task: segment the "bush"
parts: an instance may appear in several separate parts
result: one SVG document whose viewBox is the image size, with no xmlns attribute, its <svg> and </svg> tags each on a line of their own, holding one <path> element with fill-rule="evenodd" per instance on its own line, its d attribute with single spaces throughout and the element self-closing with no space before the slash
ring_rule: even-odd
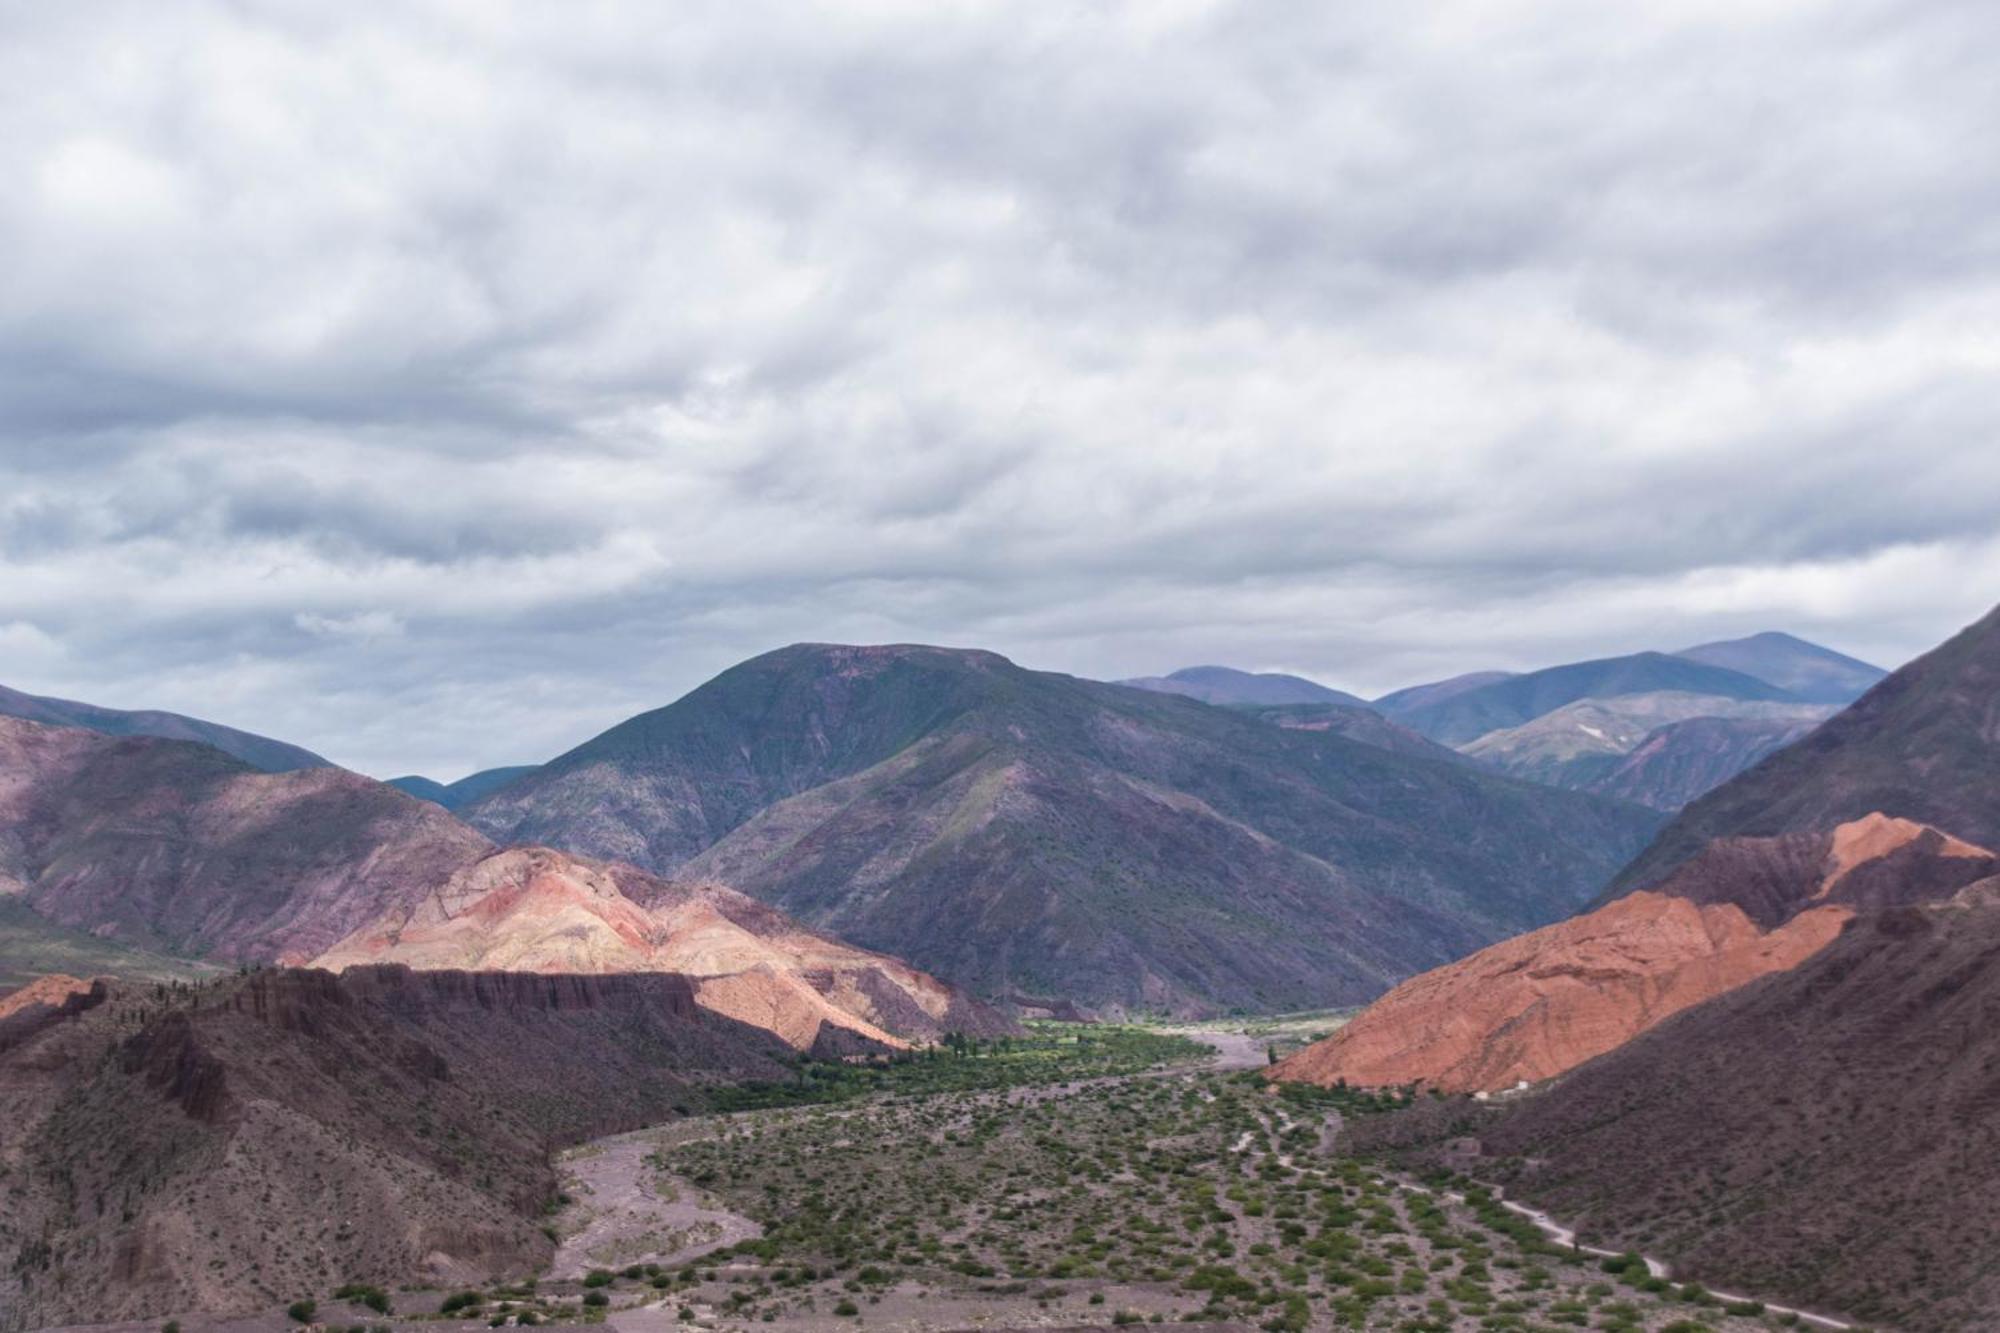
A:
<svg viewBox="0 0 2000 1333">
<path fill-rule="evenodd" d="M 859 1308 L 851 1299 L 843 1299 L 834 1306 L 834 1315 L 842 1317 L 855 1317 L 859 1315 Z"/>
<path fill-rule="evenodd" d="M 287 1307 L 286 1315 L 296 1322 L 302 1324 L 311 1322 L 317 1310 L 316 1301 L 308 1298 L 295 1301 Z"/>
<path fill-rule="evenodd" d="M 609 1285 L 615 1281 L 616 1275 L 606 1269 L 599 1268 L 590 1270 L 583 1281 L 586 1288 L 598 1288 Z"/>
<path fill-rule="evenodd" d="M 484 1301 L 480 1293 L 472 1291 L 462 1291 L 447 1297 L 440 1306 L 440 1313 L 448 1314 L 457 1312 L 474 1310 Z"/>
<path fill-rule="evenodd" d="M 587 1291 L 582 1299 L 583 1305 L 591 1307 L 602 1307 L 608 1305 L 609 1298 L 607 1294 L 601 1290 L 594 1290 Z"/>
</svg>

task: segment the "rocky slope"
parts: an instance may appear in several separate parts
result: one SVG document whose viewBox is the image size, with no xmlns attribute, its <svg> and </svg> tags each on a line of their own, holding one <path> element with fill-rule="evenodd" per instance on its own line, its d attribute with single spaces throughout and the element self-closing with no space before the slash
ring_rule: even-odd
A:
<svg viewBox="0 0 2000 1333">
<path fill-rule="evenodd" d="M 687 980 L 671 976 L 563 977 L 360 968 L 337 977 L 322 971 L 267 971 L 167 992 L 113 989 L 0 1057 L 0 1256 L 0 1329 L 147 1317 L 195 1307 L 224 1314 L 262 1308 L 346 1282 L 452 1284 L 534 1273 L 551 1253 L 539 1216 L 556 1189 L 550 1147 L 660 1120 L 702 1104 L 706 1083 L 784 1074 L 786 1050 L 769 1035 L 703 1010 Z"/>
<path fill-rule="evenodd" d="M 1856 913 L 1944 897 L 2000 870 L 1994 855 L 1917 824 L 1875 815 L 1827 834 L 1719 841 L 1652 890 L 1632 893 L 1594 911 L 1510 940 L 1401 984 L 1337 1033 L 1281 1062 L 1270 1075 L 1277 1080 L 1384 1087 L 1416 1083 L 1448 1092 L 1492 1091 L 1561 1074 L 1628 1041 L 1672 1015 L 1766 975 L 1795 967 L 1827 945 Z"/>
<path fill-rule="evenodd" d="M 1487 1158 L 1477 1169 L 1509 1178 L 1510 1188 L 1576 1225 L 1589 1244 L 1642 1247 L 1701 1280 L 1839 1310 L 1889 1327 L 1968 1332 L 2000 1327 L 2000 991 L 2000 883 L 1985 881 L 1941 902 L 1870 912 L 1796 969 L 1772 975 L 1684 1013 L 1572 1074 L 1549 1092 L 1473 1127 Z"/>
<path fill-rule="evenodd" d="M 1940 647 L 1891 674 L 1849 708 L 1732 781 L 1690 804 L 1607 888 L 1606 898 L 1657 881 L 1716 838 L 1827 830 L 1876 810 L 1927 823 L 1983 846 L 2000 845 L 2000 677 L 2000 610 L 1996 610 Z"/>
<path fill-rule="evenodd" d="M 504 852 L 442 809 L 341 769 L 264 774 L 203 745 L 150 739 L 122 739 L 0 718 L 0 885 L 43 922 L 133 945 L 228 961 L 408 962 L 421 967 L 596 972 L 685 970 L 709 979 L 756 971 L 761 1009 L 780 1008 L 803 1049 L 828 1041 L 930 1039 L 950 1029 L 992 1030 L 1003 1021 L 912 968 L 804 930 L 778 912 L 729 893 L 678 888 L 643 873 L 536 848 Z M 741 1004 L 743 984 L 714 991 L 715 1002 Z"/>
<path fill-rule="evenodd" d="M 301 747 L 204 720 L 156 710 L 121 710 L 50 697 L 34 696 L 0 686 L 0 715 L 54 726 L 77 727 L 115 736 L 146 736 L 198 742 L 220 750 L 266 772 L 286 772 L 298 769 L 331 766 L 330 761 Z"/>
<path fill-rule="evenodd" d="M 918 647 L 855 648 L 805 645 L 754 658 L 668 707 L 630 720 L 477 805 L 469 817 L 503 841 L 538 841 L 734 887 L 865 946 L 897 955 L 981 994 L 1067 995 L 1095 1005 L 1200 1012 L 1232 1007 L 1295 1008 L 1364 1000 L 1403 976 L 1569 910 L 1577 893 L 1643 839 L 1653 816 L 1628 805 L 1533 787 L 1447 761 L 1403 755 L 1326 731 L 1289 729 L 1185 699 L 1022 669 L 993 654 Z"/>
<path fill-rule="evenodd" d="M 1331 704 L 1365 708 L 1369 705 L 1359 697 L 1298 676 L 1279 673 L 1253 673 L 1227 667 L 1210 665 L 1184 668 L 1164 676 L 1125 679 L 1114 683 L 1157 692 L 1176 694 L 1217 705 L 1260 705 Z"/>
<path fill-rule="evenodd" d="M 870 1045 L 897 1047 L 955 1032 L 984 1035 L 1011 1030 L 1003 1016 L 893 958 L 867 953 L 800 927 L 781 913 L 725 888 L 674 884 L 626 867 L 534 848 L 501 851 L 465 866 L 420 899 L 397 905 L 314 960 L 314 966 L 335 969 L 390 961 L 422 969 L 588 974 L 665 972 L 686 975 L 704 1006 L 776 1033 L 798 1049 L 829 1057 Z"/>
</svg>

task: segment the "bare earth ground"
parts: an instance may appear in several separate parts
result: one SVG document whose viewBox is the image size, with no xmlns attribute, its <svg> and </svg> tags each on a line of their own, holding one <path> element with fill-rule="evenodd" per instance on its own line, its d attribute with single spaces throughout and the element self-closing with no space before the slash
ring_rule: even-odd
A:
<svg viewBox="0 0 2000 1333">
<path fill-rule="evenodd" d="M 762 1226 L 737 1214 L 704 1206 L 696 1190 L 659 1172 L 648 1160 L 672 1142 L 672 1133 L 654 1129 L 612 1136 L 565 1154 L 562 1160 L 566 1191 L 575 1201 L 559 1221 L 564 1235 L 547 1276 L 552 1279 L 582 1279 L 592 1268 L 621 1268 L 633 1263 L 678 1264 L 762 1235 Z"/>
</svg>

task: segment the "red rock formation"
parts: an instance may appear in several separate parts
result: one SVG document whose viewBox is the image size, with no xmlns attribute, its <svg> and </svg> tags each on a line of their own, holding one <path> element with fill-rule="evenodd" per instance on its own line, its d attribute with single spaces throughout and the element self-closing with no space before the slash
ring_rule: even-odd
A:
<svg viewBox="0 0 2000 1333">
<path fill-rule="evenodd" d="M 1399 985 L 1337 1033 L 1278 1064 L 1270 1077 L 1325 1085 L 1392 1086 L 1419 1084 L 1448 1092 L 1495 1090 L 1552 1077 L 1617 1047 L 1671 1015 L 1767 974 L 1794 968 L 1833 940 L 1857 910 L 1882 906 L 1887 893 L 1939 898 L 1996 870 L 1994 855 L 1918 824 L 1876 814 L 1823 835 L 1725 840 L 1651 891 L 1634 892 L 1598 910 L 1507 941 Z"/>
</svg>

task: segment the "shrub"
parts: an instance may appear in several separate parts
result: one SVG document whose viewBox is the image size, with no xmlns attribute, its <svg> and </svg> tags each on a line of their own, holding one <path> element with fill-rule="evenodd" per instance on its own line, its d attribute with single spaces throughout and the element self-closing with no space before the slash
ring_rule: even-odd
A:
<svg viewBox="0 0 2000 1333">
<path fill-rule="evenodd" d="M 608 1305 L 609 1298 L 607 1294 L 601 1290 L 594 1289 L 585 1293 L 582 1299 L 583 1305 L 591 1307 L 602 1307 Z"/>
<path fill-rule="evenodd" d="M 294 1321 L 301 1324 L 310 1323 L 316 1312 L 316 1301 L 306 1298 L 294 1302 L 287 1307 L 286 1314 Z"/>
<path fill-rule="evenodd" d="M 484 1300 L 480 1293 L 472 1291 L 461 1291 L 447 1297 L 440 1306 L 440 1313 L 448 1314 L 463 1311 L 475 1310 Z"/>
<path fill-rule="evenodd" d="M 599 1268 L 590 1270 L 583 1281 L 586 1288 L 598 1288 L 609 1285 L 615 1281 L 616 1275 L 606 1269 Z"/>
<path fill-rule="evenodd" d="M 834 1315 L 842 1317 L 855 1317 L 859 1315 L 859 1308 L 852 1300 L 844 1298 L 834 1306 Z"/>
</svg>

